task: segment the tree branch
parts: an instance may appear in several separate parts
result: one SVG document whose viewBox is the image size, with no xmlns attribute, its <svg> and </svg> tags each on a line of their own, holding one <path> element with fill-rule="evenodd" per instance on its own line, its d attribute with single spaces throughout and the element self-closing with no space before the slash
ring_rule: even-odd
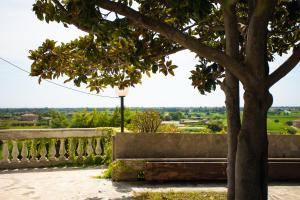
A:
<svg viewBox="0 0 300 200">
<path fill-rule="evenodd" d="M 160 51 L 150 55 L 149 57 L 153 58 L 161 56 L 168 56 L 170 55 L 186 49 L 187 48 L 181 47 L 177 47 L 179 48 L 175 48 L 167 52 L 160 52 Z"/>
<path fill-rule="evenodd" d="M 53 0 L 53 1 L 55 4 L 56 5 L 57 5 L 62 11 L 67 12 L 63 5 L 57 0 Z"/>
<path fill-rule="evenodd" d="M 241 63 L 220 51 L 200 43 L 198 39 L 187 35 L 176 29 L 160 21 L 143 15 L 131 8 L 121 3 L 115 2 L 108 0 L 98 0 L 96 4 L 100 7 L 104 9 L 118 13 L 128 18 L 135 24 L 140 27 L 146 28 L 159 33 L 169 39 L 198 54 L 203 57 L 204 57 L 223 66 L 229 70 L 243 83 L 247 82 L 251 82 L 252 78 L 249 75 L 249 73 L 245 73 L 245 67 L 243 70 Z"/>
<path fill-rule="evenodd" d="M 71 20 L 73 24 L 81 30 L 85 32 L 89 32 L 90 31 L 89 28 L 84 26 L 79 23 L 78 22 L 76 19 L 77 18 L 72 18 Z M 58 7 L 62 13 L 63 12 L 66 16 L 68 16 L 68 12 L 65 8 L 60 2 L 59 0 L 52 0 L 57 7 L 58 5 Z"/>
<path fill-rule="evenodd" d="M 268 24 L 272 14 L 275 7 L 276 1 L 274 0 L 260 0 L 256 1 L 254 10 L 252 12 L 252 8 L 254 5 L 250 6 L 249 12 L 248 14 L 250 17 L 249 25 L 247 30 L 246 49 L 245 47 L 246 52 L 245 61 L 246 65 L 253 74 L 257 79 L 264 79 L 267 75 L 266 65 L 267 49 L 266 43 L 267 39 L 267 35 L 268 29 L 267 31 Z M 248 1 L 253 4 L 254 0 Z"/>
<path fill-rule="evenodd" d="M 269 76 L 267 81 L 267 85 L 269 88 L 277 82 L 282 78 L 288 74 L 292 69 L 296 67 L 300 60 L 300 47 L 296 48 L 298 49 L 294 49 L 294 51 L 292 55 L 280 66 Z"/>
</svg>

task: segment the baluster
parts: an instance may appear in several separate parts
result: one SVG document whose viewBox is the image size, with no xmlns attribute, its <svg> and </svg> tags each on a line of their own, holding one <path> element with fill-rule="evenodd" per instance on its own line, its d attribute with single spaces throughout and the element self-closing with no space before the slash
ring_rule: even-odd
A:
<svg viewBox="0 0 300 200">
<path fill-rule="evenodd" d="M 102 152 L 101 143 L 100 142 L 100 138 L 97 138 L 96 141 L 96 145 L 95 152 L 97 156 L 100 156 Z"/>
<path fill-rule="evenodd" d="M 36 142 L 34 139 L 32 140 L 31 141 L 30 156 L 30 158 L 31 156 L 30 161 L 33 162 L 37 161 L 36 154 L 37 156 L 36 146 Z"/>
<path fill-rule="evenodd" d="M 19 162 L 18 155 L 19 157 L 19 152 L 17 142 L 15 141 L 13 141 L 13 145 L 12 156 L 12 162 Z"/>
<path fill-rule="evenodd" d="M 83 158 L 83 149 L 82 145 L 83 147 L 82 140 L 80 137 L 78 140 L 77 155 L 78 155 L 77 159 L 79 160 L 82 160 Z"/>
<path fill-rule="evenodd" d="M 65 139 L 60 139 L 60 143 L 59 156 L 59 160 L 66 160 L 65 153 L 66 153 L 65 146 Z"/>
<path fill-rule="evenodd" d="M 47 161 L 46 155 L 47 153 L 45 142 L 46 141 L 41 140 L 40 143 L 40 148 L 39 153 L 41 157 L 40 157 L 39 161 Z"/>
<path fill-rule="evenodd" d="M 23 162 L 27 162 L 30 160 L 26 157 L 28 156 L 28 151 L 26 141 L 23 141 L 22 144 L 22 149 L 21 154 L 22 158 L 21 161 Z"/>
<path fill-rule="evenodd" d="M 3 158 L 2 161 L 5 162 L 10 162 L 9 157 L 9 153 L 8 144 L 7 140 L 3 140 L 3 147 L 2 154 Z"/>
<path fill-rule="evenodd" d="M 58 160 L 56 158 L 56 148 L 55 143 L 56 145 L 56 139 L 51 139 L 50 143 L 49 144 L 49 159 L 50 161 L 54 161 Z"/>
<path fill-rule="evenodd" d="M 93 153 L 94 149 L 93 151 L 92 142 L 92 138 L 90 138 L 88 139 L 87 150 L 86 148 L 87 153 L 87 157 L 91 157 Z"/>
<path fill-rule="evenodd" d="M 75 156 L 74 140 L 74 139 L 75 138 L 69 138 L 68 141 L 68 156 L 69 154 L 68 160 L 74 160 Z"/>
</svg>

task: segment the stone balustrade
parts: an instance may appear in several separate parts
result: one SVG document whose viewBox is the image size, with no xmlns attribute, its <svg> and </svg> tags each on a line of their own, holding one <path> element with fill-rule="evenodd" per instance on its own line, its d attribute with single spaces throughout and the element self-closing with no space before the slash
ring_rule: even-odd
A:
<svg viewBox="0 0 300 200">
<path fill-rule="evenodd" d="M 48 167 L 62 165 L 71 165 L 94 164 L 103 164 L 102 162 L 108 155 L 104 155 L 104 149 L 110 141 L 112 130 L 110 129 L 105 129 L 82 128 L 78 129 L 42 129 L 34 130 L 36 129 L 28 130 L 0 130 L 0 140 L 2 144 L 2 154 L 0 153 L 0 169 L 32 168 L 41 167 Z"/>
</svg>

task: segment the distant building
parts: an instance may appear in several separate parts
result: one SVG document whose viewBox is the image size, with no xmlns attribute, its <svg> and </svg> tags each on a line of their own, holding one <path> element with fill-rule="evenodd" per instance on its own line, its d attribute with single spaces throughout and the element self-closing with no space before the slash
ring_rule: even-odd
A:
<svg viewBox="0 0 300 200">
<path fill-rule="evenodd" d="M 191 117 L 188 119 L 195 120 L 201 120 L 203 118 L 200 116 L 194 116 L 196 117 Z"/>
<path fill-rule="evenodd" d="M 181 119 L 180 122 L 180 124 L 195 124 L 199 123 L 199 120 L 195 120 L 185 119 Z"/>
<path fill-rule="evenodd" d="M 300 119 L 295 120 L 293 122 L 293 126 L 299 128 L 300 128 Z"/>
<path fill-rule="evenodd" d="M 30 113 L 25 113 L 27 114 L 23 114 L 20 119 L 20 121 L 37 121 L 39 117 L 38 115 Z"/>
</svg>

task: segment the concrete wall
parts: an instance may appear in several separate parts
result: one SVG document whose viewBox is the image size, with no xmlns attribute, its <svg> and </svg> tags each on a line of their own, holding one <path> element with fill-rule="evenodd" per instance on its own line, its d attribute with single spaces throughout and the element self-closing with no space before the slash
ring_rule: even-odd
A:
<svg viewBox="0 0 300 200">
<path fill-rule="evenodd" d="M 209 134 L 204 135 L 196 134 L 177 134 L 173 133 L 168 134 L 146 133 L 141 134 L 141 133 L 136 134 L 130 133 L 118 133 L 113 139 L 113 155 L 114 159 L 127 158 L 227 158 L 227 135 Z M 274 158 L 300 158 L 300 135 L 269 135 L 269 157 Z"/>
</svg>

